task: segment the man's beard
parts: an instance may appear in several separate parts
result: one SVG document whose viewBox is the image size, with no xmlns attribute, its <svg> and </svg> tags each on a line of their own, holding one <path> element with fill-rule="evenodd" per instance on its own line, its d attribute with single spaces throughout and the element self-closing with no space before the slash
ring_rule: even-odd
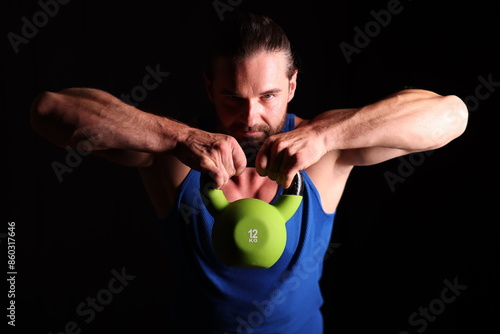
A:
<svg viewBox="0 0 500 334">
<path fill-rule="evenodd" d="M 246 126 L 241 124 L 236 124 L 230 127 L 225 133 L 230 134 L 238 133 L 240 130 L 247 131 L 255 131 L 262 132 L 263 136 L 255 137 L 250 136 L 236 137 L 236 138 L 243 150 L 247 159 L 247 167 L 255 167 L 255 160 L 259 151 L 266 140 L 268 138 L 273 135 L 281 133 L 283 129 L 285 123 L 286 117 L 286 112 L 282 119 L 277 127 L 273 128 L 266 124 L 261 124 L 251 127 Z"/>
</svg>

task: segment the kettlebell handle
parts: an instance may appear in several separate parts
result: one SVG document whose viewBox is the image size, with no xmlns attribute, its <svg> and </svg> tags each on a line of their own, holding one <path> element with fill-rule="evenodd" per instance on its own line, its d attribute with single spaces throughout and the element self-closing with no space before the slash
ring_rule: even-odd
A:
<svg viewBox="0 0 500 334">
<path fill-rule="evenodd" d="M 299 171 L 295 176 L 289 188 L 285 189 L 284 188 L 283 194 L 286 195 L 292 195 L 303 196 L 304 188 L 304 183 L 303 178 L 302 171 Z"/>
</svg>

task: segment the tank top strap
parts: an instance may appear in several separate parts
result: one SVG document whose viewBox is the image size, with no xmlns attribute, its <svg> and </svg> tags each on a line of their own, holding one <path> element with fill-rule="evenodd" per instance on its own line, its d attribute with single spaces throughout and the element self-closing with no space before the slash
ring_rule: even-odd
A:
<svg viewBox="0 0 500 334">
<path fill-rule="evenodd" d="M 295 114 L 287 113 L 285 123 L 282 132 L 283 133 L 291 131 L 295 129 Z"/>
</svg>

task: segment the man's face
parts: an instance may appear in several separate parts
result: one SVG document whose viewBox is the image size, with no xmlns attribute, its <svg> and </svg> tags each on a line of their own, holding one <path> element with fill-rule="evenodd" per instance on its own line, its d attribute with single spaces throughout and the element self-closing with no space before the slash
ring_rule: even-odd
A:
<svg viewBox="0 0 500 334">
<path fill-rule="evenodd" d="M 207 89 L 209 97 L 214 104 L 218 118 L 218 131 L 235 137 L 243 147 L 261 144 L 269 136 L 281 132 L 285 120 L 288 102 L 293 98 L 296 86 L 296 71 L 290 79 L 288 76 L 288 60 L 284 52 L 267 52 L 263 51 L 235 63 L 223 58 L 217 59 L 214 64 L 213 74 L 213 81 L 206 80 Z"/>
</svg>

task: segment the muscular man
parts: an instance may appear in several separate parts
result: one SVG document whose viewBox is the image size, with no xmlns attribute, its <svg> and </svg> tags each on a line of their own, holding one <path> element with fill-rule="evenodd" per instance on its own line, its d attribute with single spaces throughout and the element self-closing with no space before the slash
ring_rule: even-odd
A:
<svg viewBox="0 0 500 334">
<path fill-rule="evenodd" d="M 402 90 L 384 99 L 361 108 L 329 110 L 308 121 L 287 113 L 287 104 L 293 99 L 297 86 L 297 72 L 288 39 L 279 26 L 267 17 L 245 13 L 224 22 L 224 27 L 214 40 L 205 76 L 206 92 L 214 107 L 213 128 L 205 121 L 203 130 L 139 110 L 102 91 L 94 89 L 70 88 L 56 93 L 46 92 L 37 97 L 33 104 L 31 115 L 32 126 L 39 133 L 57 145 L 83 148 L 119 164 L 138 168 L 164 230 L 168 245 L 175 259 L 173 271 L 178 277 L 171 325 L 174 332 L 223 333 L 322 333 L 321 296 L 318 282 L 322 271 L 322 260 L 328 246 L 336 209 L 349 175 L 354 166 L 376 164 L 405 154 L 439 148 L 460 135 L 466 128 L 468 113 L 463 102 L 455 96 L 442 96 L 430 91 L 415 89 Z M 203 204 L 199 189 L 201 173 L 210 173 L 217 187 L 223 190 L 229 201 L 249 197 L 271 202 L 291 183 L 295 174 L 301 169 L 304 175 L 305 186 L 304 199 L 299 209 L 286 225 L 288 236 L 285 251 L 277 263 L 268 269 L 247 269 L 227 267 L 216 256 L 210 241 L 213 221 Z M 248 168 L 244 148 L 260 147 L 255 156 L 255 168 Z"/>
</svg>

